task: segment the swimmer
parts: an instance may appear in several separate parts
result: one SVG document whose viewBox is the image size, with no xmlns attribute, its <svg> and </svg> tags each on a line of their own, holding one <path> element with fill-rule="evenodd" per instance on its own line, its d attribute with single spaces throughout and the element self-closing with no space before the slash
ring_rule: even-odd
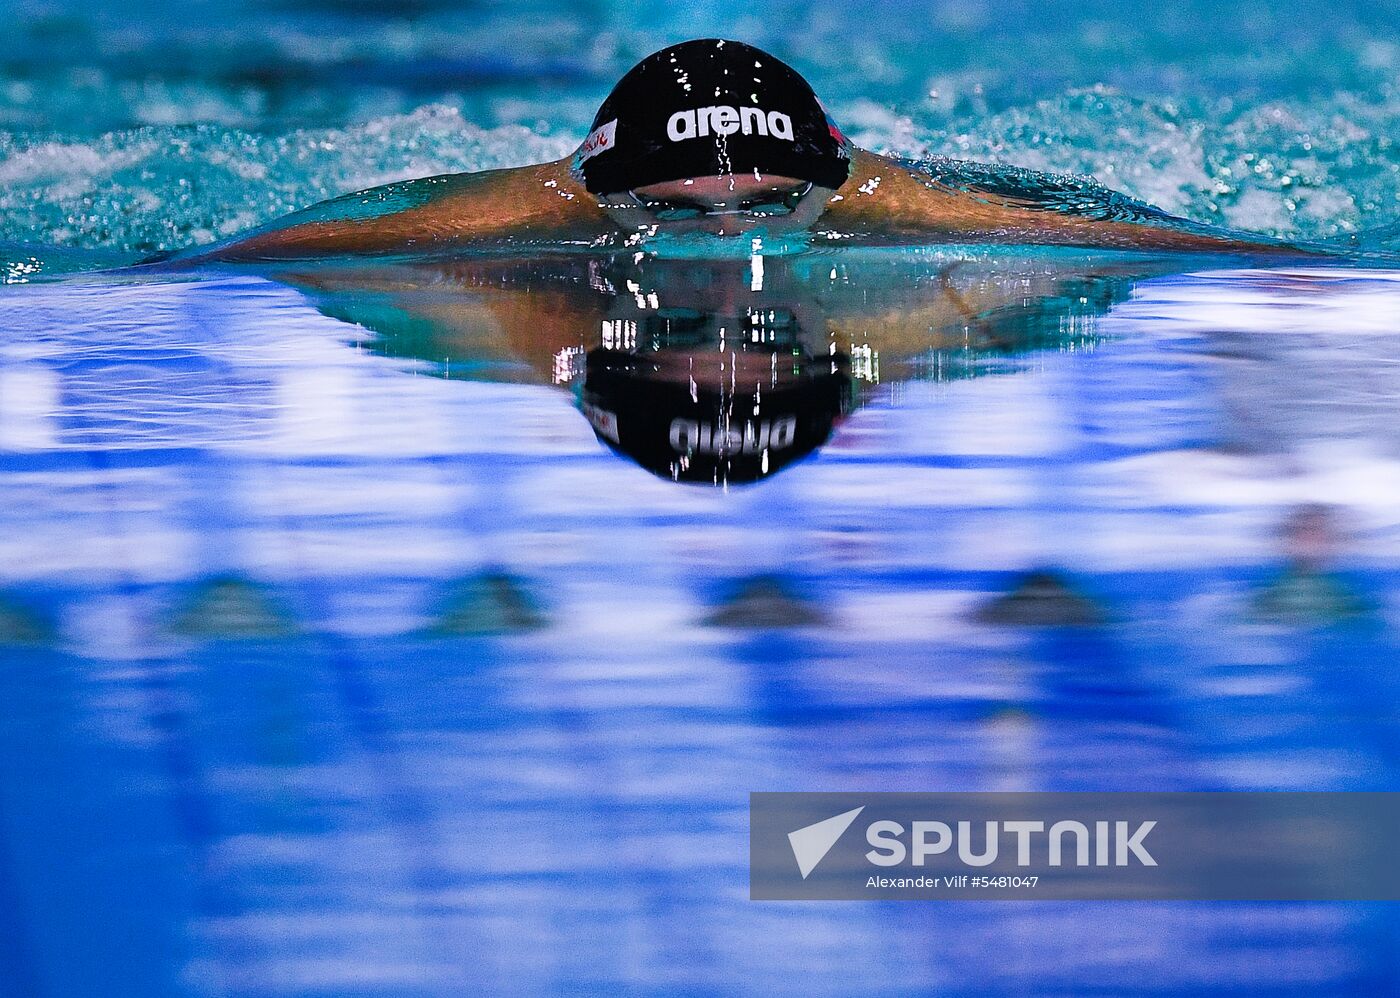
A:
<svg viewBox="0 0 1400 998">
<path fill-rule="evenodd" d="M 1035 244 L 1144 250 L 1285 254 L 1306 252 L 1259 236 L 1236 237 L 1130 201 L 1106 219 L 1101 203 L 1077 213 L 1070 192 L 1010 184 L 989 174 L 985 183 L 956 181 L 921 164 L 859 150 L 840 132 L 802 76 L 778 59 L 741 42 L 711 39 L 681 43 L 648 56 L 622 78 L 601 106 L 585 139 L 571 157 L 540 165 L 404 181 L 329 200 L 218 245 L 177 253 L 172 262 L 300 260 L 346 255 L 448 255 L 461 251 L 561 246 L 592 248 L 627 247 L 660 233 L 720 236 L 805 231 L 813 244 L 870 245 L 949 243 Z"/>
</svg>

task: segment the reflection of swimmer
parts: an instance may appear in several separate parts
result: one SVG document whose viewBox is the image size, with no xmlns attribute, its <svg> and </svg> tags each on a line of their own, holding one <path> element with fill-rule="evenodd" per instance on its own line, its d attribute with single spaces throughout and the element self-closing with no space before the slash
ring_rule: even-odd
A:
<svg viewBox="0 0 1400 998">
<path fill-rule="evenodd" d="M 833 124 L 802 77 L 777 59 L 742 43 L 712 39 L 682 43 L 649 56 L 625 75 L 603 104 L 588 135 L 571 158 L 535 166 L 400 182 L 324 202 L 219 246 L 187 252 L 182 260 L 269 260 L 344 254 L 423 254 L 502 245 L 614 247 L 656 232 L 730 234 L 809 230 L 815 239 L 871 244 L 958 242 L 1047 244 L 1197 251 L 1299 252 L 1255 236 L 1243 241 L 1076 182 L 1043 178 L 1025 181 L 969 164 L 920 165 L 856 149 Z"/>
<path fill-rule="evenodd" d="M 567 358 L 610 343 L 607 329 L 634 329 L 638 345 L 648 348 L 656 330 L 673 346 L 686 325 L 711 327 L 708 316 L 722 316 L 742 325 L 758 314 L 790 315 L 811 353 L 844 352 L 868 367 L 878 360 L 881 377 L 949 377 L 955 358 L 974 366 L 978 358 L 1085 345 L 1095 337 L 1092 318 L 1129 294 L 1138 278 L 1180 271 L 1179 259 L 1067 255 L 1051 260 L 998 256 L 931 263 L 917 255 L 845 254 L 780 256 L 765 260 L 760 288 L 749 261 L 567 257 L 546 260 L 479 257 L 451 260 L 324 266 L 284 265 L 271 274 L 302 291 L 325 313 L 372 330 L 377 335 L 365 345 L 379 354 L 432 362 L 445 377 L 559 384 Z"/>
<path fill-rule="evenodd" d="M 758 481 L 799 460 L 824 444 L 855 399 L 850 360 L 821 332 L 821 313 L 807 295 L 780 279 L 764 293 L 754 292 L 746 268 L 736 273 L 733 263 L 660 268 L 670 279 L 654 284 L 634 267 L 614 274 L 624 287 L 637 288 L 636 293 L 612 296 L 601 329 L 601 346 L 587 352 L 578 404 L 601 442 L 655 474 L 676 481 L 724 486 Z M 815 337 L 805 326 L 816 323 Z"/>
<path fill-rule="evenodd" d="M 636 353 L 602 349 L 589 352 L 580 406 L 601 441 L 655 474 L 674 480 L 718 485 L 741 484 L 765 478 L 820 447 L 849 408 L 852 392 L 848 359 L 839 354 L 815 358 L 765 345 L 721 355 L 712 347 Z"/>
<path fill-rule="evenodd" d="M 572 392 L 603 441 L 663 477 L 726 484 L 755 480 L 790 464 L 822 444 L 839 418 L 885 377 L 964 377 L 983 371 L 982 358 L 1091 342 L 1092 330 L 1084 320 L 1129 293 L 1137 277 L 1178 266 L 1172 261 L 1071 255 L 1052 261 L 1007 258 L 929 263 L 918 257 L 875 253 L 783 256 L 767 260 L 760 276 L 751 261 L 569 256 L 546 261 L 486 257 L 450 261 L 278 267 L 274 276 L 301 289 L 325 313 L 372 331 L 362 346 L 448 378 L 550 384 Z"/>
</svg>

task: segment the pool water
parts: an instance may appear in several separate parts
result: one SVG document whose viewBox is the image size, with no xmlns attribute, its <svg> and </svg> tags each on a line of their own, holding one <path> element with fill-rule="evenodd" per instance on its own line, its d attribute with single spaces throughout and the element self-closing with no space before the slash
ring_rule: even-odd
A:
<svg viewBox="0 0 1400 998">
<path fill-rule="evenodd" d="M 747 900 L 747 794 L 757 790 L 1396 790 L 1396 632 L 1400 587 L 1400 352 L 1398 11 L 1366 0 L 1282 0 L 1245 9 L 1190 0 L 1151 13 L 1118 0 L 897 0 L 699 4 L 314 0 L 135 0 L 118 6 L 47 0 L 8 9 L 0 54 L 0 466 L 0 994 L 21 996 L 607 994 L 1385 994 L 1400 990 L 1394 905 L 1298 903 L 758 903 Z M 209 244 L 323 199 L 395 180 L 532 163 L 569 154 L 616 78 L 657 47 L 702 35 L 742 38 L 795 65 L 853 141 L 954 181 L 1035 191 L 1103 216 L 1150 211 L 1349 250 L 1349 266 L 1280 269 L 1269 262 L 963 245 L 818 253 L 771 241 L 760 255 L 654 241 L 640 256 L 367 261 L 137 274 L 116 269 L 158 252 Z"/>
<path fill-rule="evenodd" d="M 335 195 L 412 177 L 523 164 L 566 155 L 579 143 L 610 86 L 643 55 L 694 36 L 735 37 L 767 49 L 805 74 L 846 134 L 865 148 L 938 162 L 940 156 L 1084 177 L 1199 222 L 1394 252 L 1400 219 L 1399 100 L 1400 8 L 1365 0 L 1280 0 L 1244 13 L 1216 3 L 1187 0 L 1148 16 L 1120 0 L 896 0 L 872 18 L 867 5 L 844 0 L 691 5 L 423 0 L 387 5 L 351 0 L 188 0 L 176 9 L 161 0 L 138 0 L 118 6 L 49 0 L 15 6 L 0 44 L 0 256 L 7 279 L 133 261 L 154 252 L 207 243 Z"/>
<path fill-rule="evenodd" d="M 1394 906 L 1332 903 L 757 903 L 747 900 L 747 803 L 750 790 L 1393 790 L 1398 782 L 1395 627 L 1400 577 L 1400 440 L 1393 429 L 1400 275 L 1393 271 L 1196 269 L 1180 258 L 946 247 L 777 257 L 712 263 L 582 258 L 211 271 L 143 281 L 113 275 L 13 287 L 0 300 L 0 684 L 0 907 L 3 975 L 15 994 L 183 995 L 568 993 L 1065 994 L 1378 994 L 1397 987 Z M 710 353 L 722 326 L 732 353 L 845 360 L 853 387 L 824 441 L 749 482 L 680 482 L 615 447 L 585 405 L 599 348 Z"/>
</svg>

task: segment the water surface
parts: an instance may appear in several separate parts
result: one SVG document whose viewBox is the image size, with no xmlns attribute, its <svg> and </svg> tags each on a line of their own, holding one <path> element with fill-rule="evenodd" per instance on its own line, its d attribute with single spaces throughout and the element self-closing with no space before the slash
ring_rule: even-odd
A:
<svg viewBox="0 0 1400 998">
<path fill-rule="evenodd" d="M 326 198 L 395 180 L 537 162 L 572 152 L 612 84 L 641 57 L 668 44 L 706 35 L 739 38 L 772 52 L 805 74 L 847 134 L 863 147 L 923 159 L 947 157 L 1091 177 L 1107 187 L 1196 220 L 1296 239 L 1325 239 L 1394 251 L 1400 204 L 1397 9 L 1365 0 L 1284 0 L 1248 10 L 1193 0 L 1147 16 L 1123 0 L 898 0 L 872 19 L 868 5 L 844 0 L 713 3 L 682 9 L 632 3 L 501 3 L 424 0 L 388 5 L 320 0 L 191 0 L 180 7 L 144 0 L 113 8 L 64 0 L 15 6 L 0 50 L 0 243 L 9 278 L 134 260 L 154 252 L 213 241 Z"/>
<path fill-rule="evenodd" d="M 1201 269 L 1136 255 L 945 248 L 712 262 L 588 258 L 221 271 L 142 281 L 114 276 L 12 287 L 0 300 L 0 683 L 0 855 L 5 977 L 27 994 L 444 994 L 573 991 L 881 993 L 1381 993 L 1397 986 L 1392 908 L 1357 904 L 757 904 L 746 900 L 749 790 L 1395 790 L 1395 595 L 1400 576 L 1394 271 Z M 611 444 L 604 410 L 625 415 L 626 397 L 588 380 L 623 366 L 632 392 L 680 383 L 723 421 L 837 371 L 847 386 L 811 450 L 767 470 L 688 484 Z"/>
</svg>

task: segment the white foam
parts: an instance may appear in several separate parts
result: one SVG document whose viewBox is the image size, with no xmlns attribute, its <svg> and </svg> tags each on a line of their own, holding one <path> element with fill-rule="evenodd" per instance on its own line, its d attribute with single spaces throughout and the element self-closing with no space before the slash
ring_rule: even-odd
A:
<svg viewBox="0 0 1400 998">
<path fill-rule="evenodd" d="M 1233 331 L 1237 332 L 1322 335 L 1345 334 L 1395 335 L 1400 314 L 1400 270 L 1314 269 L 1216 271 L 1146 282 L 1136 288 L 1131 299 L 1102 320 L 1099 328 L 1110 334 L 1131 334 L 1136 324 L 1149 319 L 1159 328 L 1166 323 L 1168 333 Z"/>
</svg>

